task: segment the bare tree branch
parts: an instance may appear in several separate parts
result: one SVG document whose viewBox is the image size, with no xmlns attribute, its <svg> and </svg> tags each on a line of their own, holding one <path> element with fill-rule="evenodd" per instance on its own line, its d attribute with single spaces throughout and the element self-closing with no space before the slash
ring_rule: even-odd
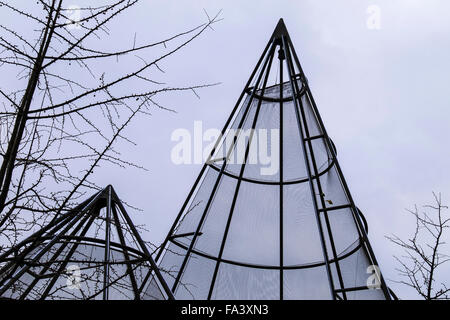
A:
<svg viewBox="0 0 450 320">
<path fill-rule="evenodd" d="M 435 205 L 424 205 L 422 208 L 431 209 L 433 213 L 421 212 L 416 205 L 414 210 L 406 210 L 415 218 L 415 228 L 413 236 L 407 240 L 403 240 L 397 236 L 393 235 L 387 237 L 390 241 L 404 250 L 406 255 L 400 257 L 394 256 L 401 268 L 396 269 L 401 277 L 405 279 L 396 282 L 407 286 L 413 289 L 422 297 L 427 300 L 450 299 L 450 291 L 444 283 L 438 283 L 440 267 L 450 260 L 450 256 L 446 254 L 443 248 L 446 243 L 443 241 L 446 229 L 450 227 L 450 218 L 444 216 L 444 210 L 449 207 L 442 204 L 441 195 L 433 192 Z"/>
</svg>

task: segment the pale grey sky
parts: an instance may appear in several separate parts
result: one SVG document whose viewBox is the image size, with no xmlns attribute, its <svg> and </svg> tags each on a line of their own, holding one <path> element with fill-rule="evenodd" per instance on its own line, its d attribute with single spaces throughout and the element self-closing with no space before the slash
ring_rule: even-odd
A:
<svg viewBox="0 0 450 320">
<path fill-rule="evenodd" d="M 388 280 L 396 278 L 394 254 L 401 254 L 384 236 L 393 233 L 406 236 L 414 226 L 404 209 L 432 201 L 432 191 L 441 192 L 447 203 L 450 197 L 448 136 L 450 132 L 450 118 L 448 89 L 450 70 L 450 21 L 449 17 L 450 3 L 446 0 L 362 0 L 236 1 L 199 1 L 147 0 L 118 18 L 111 30 L 112 38 L 118 46 L 132 43 L 135 31 L 138 41 L 159 40 L 197 25 L 206 19 L 204 8 L 212 15 L 222 8 L 223 20 L 182 51 L 171 57 L 162 65 L 166 74 L 156 73 L 156 79 L 175 85 L 222 82 L 217 86 L 199 91 L 201 100 L 190 93 L 167 96 L 158 100 L 178 112 L 155 111 L 152 117 L 138 119 L 126 132 L 138 145 L 121 144 L 122 154 L 145 166 L 149 171 L 104 167 L 96 172 L 95 180 L 101 185 L 112 184 L 120 197 L 144 211 L 131 213 L 135 223 L 145 223 L 151 231 L 145 237 L 153 242 L 162 242 L 200 170 L 200 165 L 176 165 L 171 162 L 170 152 L 175 143 L 170 140 L 172 131 L 181 127 L 192 131 L 195 120 L 201 120 L 205 128 L 222 128 L 280 16 L 285 21 L 326 127 L 337 148 L 339 160 L 355 201 L 365 214 L 369 224 L 369 237 L 388 283 L 402 298 L 413 298 L 415 294 Z M 371 4 L 380 7 L 381 26 L 379 30 L 368 29 L 366 23 L 369 16 L 367 9 Z M 71 0 L 72 5 L 79 5 L 76 0 Z"/>
</svg>

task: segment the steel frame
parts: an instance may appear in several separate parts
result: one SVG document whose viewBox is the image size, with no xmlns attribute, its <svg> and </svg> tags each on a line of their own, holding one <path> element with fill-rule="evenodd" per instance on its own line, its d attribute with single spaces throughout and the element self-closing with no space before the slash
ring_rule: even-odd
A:
<svg viewBox="0 0 450 320">
<path fill-rule="evenodd" d="M 129 278 L 131 285 L 129 291 L 136 301 L 141 299 L 142 290 L 149 282 L 150 277 L 157 282 L 163 298 L 168 299 L 174 299 L 173 295 L 161 274 L 149 251 L 112 186 L 110 185 L 85 201 L 69 212 L 56 218 L 40 230 L 7 251 L 0 255 L 0 261 L 3 265 L 0 269 L 0 297 L 4 297 L 5 293 L 16 285 L 21 283 L 21 276 L 30 275 L 34 278 L 30 283 L 26 283 L 26 287 L 18 298 L 19 300 L 30 299 L 30 292 L 38 290 L 39 300 L 52 298 L 51 292 L 56 282 L 65 272 L 68 263 L 73 261 L 73 256 L 80 245 L 99 248 L 104 251 L 103 261 L 88 256 L 82 263 L 102 267 L 103 271 L 103 280 L 95 284 L 97 290 L 85 299 L 99 299 L 108 300 L 110 290 L 116 282 L 125 277 Z M 104 220 L 105 233 L 104 238 L 87 236 L 88 232 L 95 222 L 100 222 Z M 133 267 L 133 263 L 137 263 L 149 270 L 148 275 L 139 288 Z M 111 282 L 110 269 L 113 264 L 123 264 L 127 270 L 116 279 Z M 112 250 L 123 255 L 124 261 L 114 260 L 111 256 Z M 114 229 L 118 234 L 118 242 L 111 241 L 111 233 Z M 42 287 L 35 287 L 41 279 L 51 279 Z M 31 269 L 34 267 L 42 267 L 37 274 Z M 103 208 L 106 212 L 105 217 L 100 216 Z M 126 240 L 124 233 L 125 229 L 129 236 Z M 40 259 L 44 257 L 51 257 L 44 261 Z"/>
</svg>

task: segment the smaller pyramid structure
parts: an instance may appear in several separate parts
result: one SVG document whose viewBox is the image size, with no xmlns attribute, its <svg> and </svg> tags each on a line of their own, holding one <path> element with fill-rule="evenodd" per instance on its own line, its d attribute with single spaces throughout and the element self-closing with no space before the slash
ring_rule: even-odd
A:
<svg viewBox="0 0 450 320">
<path fill-rule="evenodd" d="M 173 299 L 172 295 L 154 262 L 149 251 L 113 188 L 109 185 L 67 213 L 56 218 L 46 226 L 0 256 L 0 297 L 5 299 L 57 300 L 61 299 L 100 300 L 142 300 L 152 300 Z"/>
</svg>

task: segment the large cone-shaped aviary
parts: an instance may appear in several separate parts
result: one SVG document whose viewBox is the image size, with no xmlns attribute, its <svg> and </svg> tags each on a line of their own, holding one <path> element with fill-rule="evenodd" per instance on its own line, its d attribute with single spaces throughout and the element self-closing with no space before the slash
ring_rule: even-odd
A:
<svg viewBox="0 0 450 320">
<path fill-rule="evenodd" d="M 165 278 L 175 297 L 181 299 L 390 299 L 389 291 L 381 275 L 367 236 L 367 226 L 361 213 L 353 201 L 338 162 L 334 145 L 327 134 L 284 23 L 280 20 L 228 120 L 216 145 L 194 184 L 157 258 L 161 268 L 167 272 Z"/>
</svg>

